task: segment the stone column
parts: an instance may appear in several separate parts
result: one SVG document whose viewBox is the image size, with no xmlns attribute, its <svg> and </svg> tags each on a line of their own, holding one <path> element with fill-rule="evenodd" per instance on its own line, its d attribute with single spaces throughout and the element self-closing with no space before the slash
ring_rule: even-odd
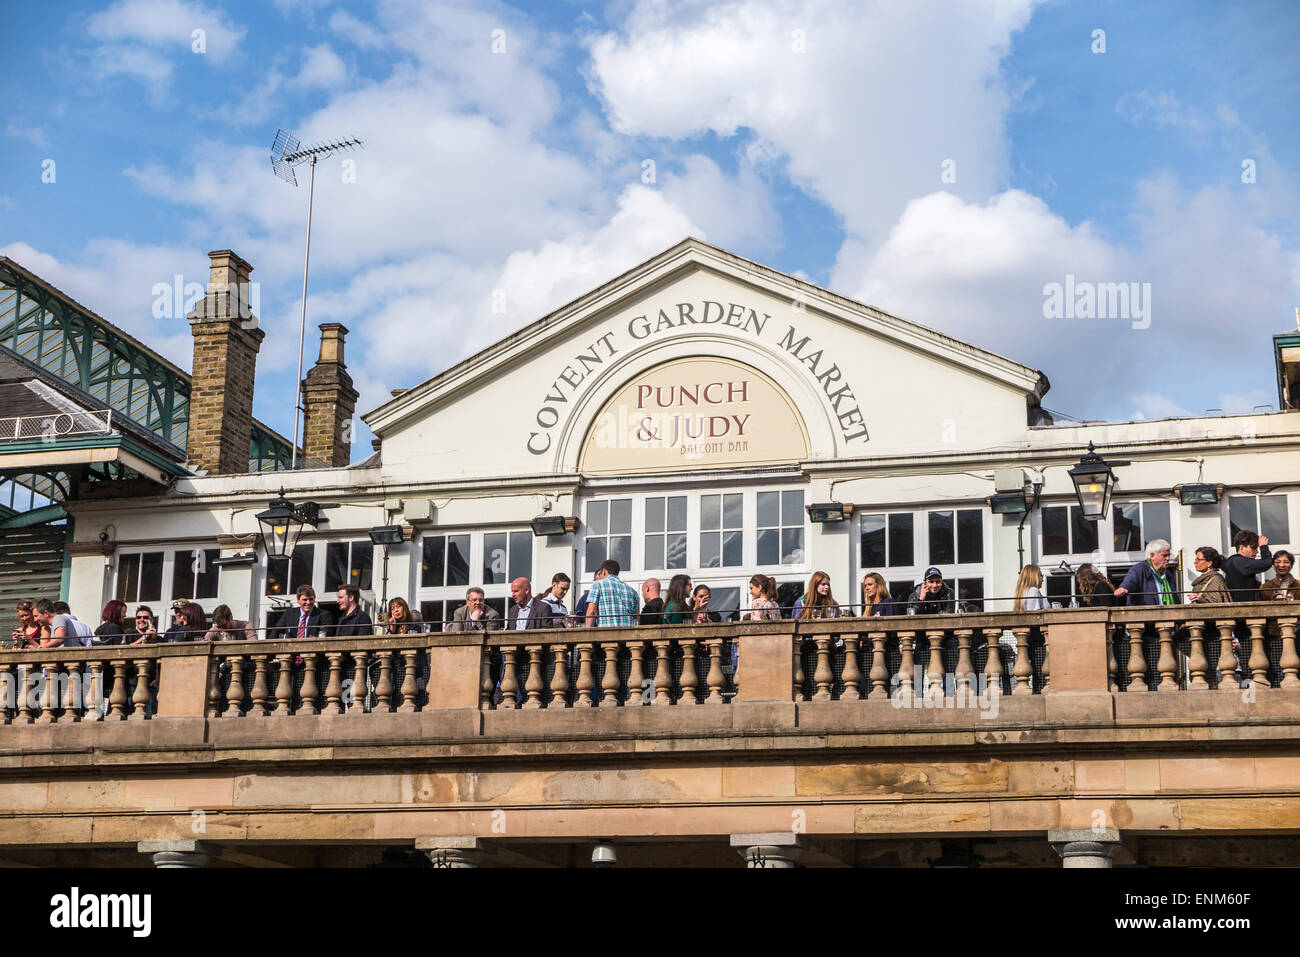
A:
<svg viewBox="0 0 1300 957">
<path fill-rule="evenodd" d="M 806 846 L 806 840 L 803 835 L 789 831 L 731 835 L 730 843 L 744 859 L 746 868 L 794 868 Z"/>
<path fill-rule="evenodd" d="M 1048 832 L 1048 839 L 1057 853 L 1061 855 L 1064 868 L 1112 868 L 1112 857 L 1121 846 L 1119 830 L 1112 828 L 1102 829 L 1076 829 L 1052 830 Z"/>
<path fill-rule="evenodd" d="M 151 855 L 155 868 L 201 868 L 213 857 L 218 855 L 218 850 L 194 839 L 184 839 L 173 841 L 139 841 L 137 847 L 138 852 Z"/>
<path fill-rule="evenodd" d="M 434 868 L 475 868 L 483 866 L 487 855 L 487 849 L 484 840 L 474 836 L 451 836 L 447 837 L 429 837 L 417 838 L 415 843 L 416 849 L 427 855 Z"/>
</svg>

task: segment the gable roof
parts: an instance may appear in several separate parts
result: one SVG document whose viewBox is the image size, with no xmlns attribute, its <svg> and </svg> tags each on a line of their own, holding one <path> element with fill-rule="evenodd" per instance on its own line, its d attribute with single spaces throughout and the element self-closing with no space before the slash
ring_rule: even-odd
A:
<svg viewBox="0 0 1300 957">
<path fill-rule="evenodd" d="M 430 405 L 466 388 L 478 378 L 496 375 L 521 355 L 526 355 L 538 340 L 588 320 L 593 314 L 612 310 L 642 290 L 661 283 L 676 273 L 702 268 L 801 303 L 910 349 L 928 348 L 928 354 L 1039 397 L 1046 393 L 1050 385 L 1044 373 L 1005 357 L 747 259 L 691 236 L 447 369 L 360 416 L 377 435 Z"/>
</svg>

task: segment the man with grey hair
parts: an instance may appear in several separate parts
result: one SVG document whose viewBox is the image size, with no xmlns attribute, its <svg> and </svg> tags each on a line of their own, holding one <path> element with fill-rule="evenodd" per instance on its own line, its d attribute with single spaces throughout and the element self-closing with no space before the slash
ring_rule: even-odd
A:
<svg viewBox="0 0 1300 957">
<path fill-rule="evenodd" d="M 1148 542 L 1145 550 L 1146 560 L 1132 566 L 1115 592 L 1116 599 L 1126 597 L 1128 605 L 1171 605 L 1179 603 L 1179 596 L 1170 573 L 1169 565 L 1172 545 L 1163 539 L 1156 539 Z"/>
<path fill-rule="evenodd" d="M 447 624 L 443 631 L 452 632 L 462 632 L 478 630 L 496 630 L 502 627 L 501 615 L 496 609 L 486 605 L 484 590 L 477 586 L 471 586 L 466 592 L 466 604 L 455 610 L 452 621 Z"/>
</svg>

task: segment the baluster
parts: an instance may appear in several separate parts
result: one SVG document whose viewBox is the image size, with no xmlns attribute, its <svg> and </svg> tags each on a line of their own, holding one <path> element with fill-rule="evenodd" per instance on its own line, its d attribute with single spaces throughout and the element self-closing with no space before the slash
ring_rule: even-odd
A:
<svg viewBox="0 0 1300 957">
<path fill-rule="evenodd" d="M 812 701 L 832 701 L 833 670 L 831 663 L 830 636 L 822 635 L 815 639 L 817 650 L 817 662 L 813 678 L 815 686 L 815 690 Z"/>
<path fill-rule="evenodd" d="M 0 665 L 0 689 L 4 689 L 4 694 L 0 702 L 0 724 L 9 723 L 8 710 L 17 708 L 17 700 L 20 696 L 18 680 L 14 663 L 10 661 L 2 661 Z"/>
<path fill-rule="evenodd" d="M 1001 695 L 1003 670 L 1000 653 L 1000 639 L 1003 629 L 990 627 L 982 629 L 986 644 L 986 662 L 984 670 L 986 684 L 985 695 Z"/>
<path fill-rule="evenodd" d="M 695 694 L 698 683 L 696 668 L 696 640 L 692 638 L 678 640 L 683 654 L 683 669 L 679 685 L 681 693 L 677 704 L 698 704 L 698 699 Z"/>
<path fill-rule="evenodd" d="M 1190 638 L 1190 652 L 1188 660 L 1189 682 L 1189 691 L 1201 691 L 1210 689 L 1206 675 L 1208 668 L 1208 663 L 1204 649 L 1203 629 L 1205 625 L 1201 622 L 1187 622 Z"/>
<path fill-rule="evenodd" d="M 265 716 L 267 712 L 267 700 L 269 695 L 267 677 L 267 654 L 253 655 L 255 674 L 251 696 L 252 700 L 249 715 L 254 716 Z"/>
<path fill-rule="evenodd" d="M 57 683 L 57 673 L 61 666 L 60 662 L 50 661 L 43 667 L 39 676 L 40 686 L 40 702 L 41 714 L 34 719 L 36 724 L 49 724 L 55 721 L 54 711 L 58 703 L 55 691 Z"/>
<path fill-rule="evenodd" d="M 1044 653 L 1043 661 L 1041 667 L 1041 691 L 1046 692 L 1050 683 L 1050 645 L 1049 630 L 1048 626 L 1041 626 L 1041 634 L 1043 639 Z"/>
<path fill-rule="evenodd" d="M 482 649 L 480 689 L 480 710 L 490 710 L 493 706 L 492 700 L 494 695 L 495 686 L 491 678 L 491 662 L 492 650 L 491 646 L 484 645 Z"/>
<path fill-rule="evenodd" d="M 225 659 L 209 658 L 207 696 L 205 714 L 210 718 L 219 716 L 221 704 L 221 689 L 220 685 L 221 673 L 221 664 Z"/>
<path fill-rule="evenodd" d="M 1215 624 L 1220 634 L 1220 642 L 1218 662 L 1217 666 L 1221 675 L 1219 680 L 1218 691 L 1237 693 L 1240 689 L 1235 674 L 1237 663 L 1232 646 L 1235 628 L 1235 620 L 1216 620 Z"/>
<path fill-rule="evenodd" d="M 842 674 L 843 690 L 841 694 L 841 700 L 857 700 L 863 697 L 860 687 L 861 677 L 861 670 L 858 660 L 859 638 L 857 634 L 847 635 L 843 636 L 845 648 L 845 663 Z"/>
<path fill-rule="evenodd" d="M 103 672 L 104 664 L 102 660 L 97 659 L 88 662 L 89 680 L 88 689 L 86 695 L 86 708 L 83 720 L 102 721 L 104 708 L 104 683 Z"/>
<path fill-rule="evenodd" d="M 319 653 L 315 651 L 303 653 L 304 667 L 304 677 L 300 692 L 300 702 L 299 713 L 306 715 L 314 715 L 318 713 L 316 700 L 320 693 L 317 675 Z M 291 692 L 285 708 L 291 705 L 292 700 Z"/>
<path fill-rule="evenodd" d="M 670 705 L 672 701 L 671 693 L 672 683 L 672 677 L 669 659 L 669 651 L 672 643 L 667 640 L 657 640 L 652 643 L 656 649 L 657 663 L 655 679 L 655 695 L 652 704 L 657 705 Z"/>
<path fill-rule="evenodd" d="M 517 648 L 513 646 L 500 646 L 502 657 L 502 667 L 500 685 L 501 701 L 498 707 L 504 710 L 512 710 L 518 708 L 517 693 L 518 689 L 517 668 L 515 658 Z"/>
<path fill-rule="evenodd" d="M 294 656 L 287 653 L 274 656 L 278 666 L 275 694 L 275 705 L 272 712 L 279 716 L 286 716 L 290 713 L 292 698 L 292 672 L 291 667 Z M 304 683 L 304 693 L 306 688 Z"/>
<path fill-rule="evenodd" d="M 1248 666 L 1253 675 L 1253 680 L 1257 688 L 1267 689 L 1271 687 L 1267 676 L 1267 672 L 1269 664 L 1265 647 L 1264 631 L 1267 621 L 1262 619 L 1247 619 L 1251 637 L 1251 652 L 1249 657 Z"/>
<path fill-rule="evenodd" d="M 942 658 L 942 648 L 945 632 L 941 630 L 927 630 L 926 634 L 929 641 L 929 659 L 926 674 L 925 690 L 933 695 L 937 692 L 939 697 L 943 697 L 945 690 L 945 673 Z"/>
<path fill-rule="evenodd" d="M 1173 692 L 1179 690 L 1176 674 L 1177 670 L 1177 660 L 1174 653 L 1173 642 L 1173 632 L 1176 625 L 1172 622 L 1163 621 L 1156 624 L 1156 628 L 1159 638 L 1160 651 L 1157 663 L 1157 670 L 1160 676 L 1160 680 L 1156 688 L 1157 692 Z"/>
<path fill-rule="evenodd" d="M 723 639 L 719 638 L 711 638 L 706 640 L 706 646 L 708 651 L 710 664 L 706 677 L 707 692 L 704 704 L 721 704 L 725 701 L 722 696 L 722 692 L 725 682 L 725 677 L 722 670 L 721 662 Z"/>
<path fill-rule="evenodd" d="M 113 689 L 110 694 L 110 712 L 114 720 L 126 720 L 126 706 L 128 701 L 126 673 L 127 661 L 123 660 L 113 660 L 109 662 L 114 671 L 114 678 Z"/>
<path fill-rule="evenodd" d="M 541 695 L 545 686 L 543 677 L 542 652 L 542 645 L 531 645 L 526 647 L 529 658 L 529 675 L 525 685 L 525 689 L 527 697 L 522 706 L 525 709 L 540 709 L 542 704 Z"/>
<path fill-rule="evenodd" d="M 357 649 L 353 652 L 354 664 L 354 669 L 352 693 L 353 699 L 351 713 L 358 715 L 364 715 L 367 696 L 367 670 L 369 654 L 366 650 Z"/>
<path fill-rule="evenodd" d="M 151 675 L 153 660 L 147 657 L 135 660 L 137 683 L 133 698 L 134 716 L 141 720 L 145 719 L 150 699 L 149 683 Z"/>
<path fill-rule="evenodd" d="M 593 698 L 594 680 L 592 668 L 592 661 L 593 645 L 589 642 L 583 642 L 579 647 L 580 662 L 579 667 L 579 673 L 576 685 L 577 695 L 574 705 L 576 707 L 595 707 L 595 702 Z"/>
<path fill-rule="evenodd" d="M 400 689 L 401 703 L 397 711 L 404 713 L 412 713 L 416 712 L 418 649 L 404 649 L 400 652 L 404 663 L 402 684 Z M 533 662 L 533 669 L 537 669 L 540 652 L 539 646 L 534 646 L 538 648 L 538 653 Z M 532 675 L 530 671 L 529 688 L 532 689 Z M 541 685 L 539 681 L 537 689 L 539 698 Z M 532 694 L 530 689 L 530 699 Z"/>
<path fill-rule="evenodd" d="M 899 692 L 904 698 L 916 695 L 917 691 L 914 678 L 914 646 L 916 631 L 902 631 L 898 633 L 901 658 L 898 675 Z"/>
<path fill-rule="evenodd" d="M 392 683 L 392 652 L 388 649 L 383 649 L 376 652 L 380 667 L 380 673 L 375 688 L 376 701 L 372 710 L 383 713 L 388 713 L 393 711 L 391 700 L 393 688 Z"/>
<path fill-rule="evenodd" d="M 67 679 L 63 695 L 63 715 L 62 720 L 66 722 L 76 722 L 81 720 L 81 711 L 85 703 L 82 699 L 82 688 L 80 679 L 82 663 L 78 661 L 66 662 Z"/>
<path fill-rule="evenodd" d="M 617 658 L 618 652 L 618 643 L 613 641 L 603 643 L 605 668 L 601 684 L 600 704 L 609 707 L 618 707 L 620 679 L 619 678 Z"/>
<path fill-rule="evenodd" d="M 644 684 L 643 658 L 645 647 L 645 642 L 640 640 L 627 643 L 630 659 L 630 667 L 625 702 L 625 706 L 641 706 L 645 704 L 643 688 Z"/>
<path fill-rule="evenodd" d="M 1118 680 L 1119 667 L 1114 647 L 1116 631 L 1114 627 L 1107 625 L 1106 640 L 1108 682 L 1108 690 L 1113 693 L 1119 691 Z"/>
<path fill-rule="evenodd" d="M 976 685 L 971 654 L 971 641 L 973 634 L 973 629 L 959 629 L 955 633 L 958 644 L 958 658 L 955 671 L 954 684 L 956 692 L 964 696 L 971 694 Z"/>
<path fill-rule="evenodd" d="M 804 640 L 796 636 L 794 642 L 794 656 L 795 674 L 793 688 L 793 696 L 795 701 L 804 701 L 805 674 L 802 666 Z"/>
<path fill-rule="evenodd" d="M 888 672 L 885 645 L 887 638 L 886 632 L 870 633 L 870 639 L 872 646 L 872 663 L 869 674 L 871 684 L 870 695 L 881 694 L 888 698 Z"/>
<path fill-rule="evenodd" d="M 1144 623 L 1135 623 L 1135 627 L 1131 628 L 1129 633 L 1130 655 L 1127 668 L 1129 677 L 1127 692 L 1145 692 L 1149 690 L 1145 681 L 1146 665 L 1143 649 L 1143 643 L 1145 628 Z"/>
<path fill-rule="evenodd" d="M 29 687 L 31 680 L 32 663 L 19 663 L 16 667 L 18 674 L 18 680 L 17 684 L 18 694 L 17 715 L 14 723 L 23 724 L 29 724 L 33 722 L 32 708 L 29 693 Z"/>
<path fill-rule="evenodd" d="M 550 686 L 552 699 L 548 707 L 568 708 L 567 694 L 569 687 L 569 682 L 566 669 L 567 665 L 568 644 L 556 644 L 550 646 L 554 659 L 554 670 Z"/>
<path fill-rule="evenodd" d="M 325 714 L 343 714 L 345 710 L 342 701 L 342 664 L 343 652 L 326 652 L 329 664 L 329 676 L 327 680 Z M 306 710 L 306 700 L 299 714 L 310 714 L 315 712 Z"/>
<path fill-rule="evenodd" d="M 1029 640 L 1030 629 L 1025 627 L 1011 629 L 1016 640 L 1017 648 L 1016 662 L 1013 668 L 1013 673 L 1015 680 L 1012 690 L 1012 694 L 1032 694 L 1031 680 L 1033 671 L 1032 662 L 1029 652 Z"/>
<path fill-rule="evenodd" d="M 1282 655 L 1279 663 L 1283 673 L 1283 678 L 1280 687 L 1286 689 L 1300 687 L 1300 656 L 1297 652 L 1296 640 L 1297 618 L 1279 618 L 1278 623 L 1282 637 Z"/>
</svg>

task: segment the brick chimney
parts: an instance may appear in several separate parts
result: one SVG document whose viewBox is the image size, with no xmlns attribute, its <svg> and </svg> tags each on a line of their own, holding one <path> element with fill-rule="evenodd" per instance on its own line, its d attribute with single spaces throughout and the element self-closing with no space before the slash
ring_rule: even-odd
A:
<svg viewBox="0 0 1300 957">
<path fill-rule="evenodd" d="M 341 467 L 349 464 L 351 454 L 352 420 L 358 396 L 344 362 L 344 342 L 348 329 L 340 323 L 325 323 L 320 325 L 321 333 L 320 355 L 316 363 L 306 376 L 303 383 L 303 401 L 305 412 L 304 443 L 304 458 L 310 467 Z"/>
<path fill-rule="evenodd" d="M 189 406 L 188 455 L 190 466 L 215 474 L 239 474 L 248 473 L 254 379 L 257 354 L 264 336 L 249 306 L 250 265 L 230 250 L 210 251 L 210 276 L 207 294 L 187 316 L 194 338 L 192 389 Z"/>
</svg>

